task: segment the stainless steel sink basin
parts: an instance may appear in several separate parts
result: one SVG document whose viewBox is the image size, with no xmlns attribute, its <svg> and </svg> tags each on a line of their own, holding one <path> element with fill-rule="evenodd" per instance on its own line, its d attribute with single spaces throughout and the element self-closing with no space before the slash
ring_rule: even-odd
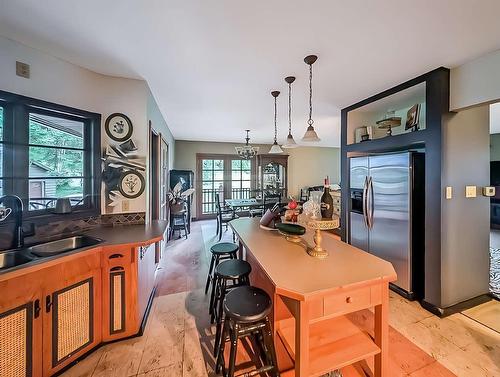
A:
<svg viewBox="0 0 500 377">
<path fill-rule="evenodd" d="M 0 269 L 5 269 L 13 267 L 32 261 L 34 258 L 28 255 L 24 252 L 19 250 L 12 251 L 0 251 Z"/>
<path fill-rule="evenodd" d="M 32 246 L 25 249 L 30 253 L 37 256 L 41 257 L 45 257 L 55 255 L 66 252 L 75 250 L 81 248 L 92 246 L 102 242 L 102 240 L 88 236 L 83 235 L 81 236 L 77 236 L 71 237 L 49 242 L 44 243 Z"/>
</svg>

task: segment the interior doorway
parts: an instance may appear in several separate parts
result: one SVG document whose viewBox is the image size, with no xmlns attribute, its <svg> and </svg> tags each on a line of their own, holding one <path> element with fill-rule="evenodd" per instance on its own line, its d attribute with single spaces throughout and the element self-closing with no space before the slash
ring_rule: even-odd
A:
<svg viewBox="0 0 500 377">
<path fill-rule="evenodd" d="M 160 160 L 161 158 L 160 153 L 161 139 L 160 135 L 152 126 L 151 120 L 149 123 L 149 197 L 149 220 L 160 220 L 160 208 L 161 202 L 160 197 L 161 183 L 159 178 L 160 174 Z"/>
</svg>

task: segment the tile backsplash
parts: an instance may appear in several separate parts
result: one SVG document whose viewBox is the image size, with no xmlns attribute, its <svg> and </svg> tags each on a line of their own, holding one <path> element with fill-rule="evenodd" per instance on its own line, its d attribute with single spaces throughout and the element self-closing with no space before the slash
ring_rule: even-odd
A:
<svg viewBox="0 0 500 377">
<path fill-rule="evenodd" d="M 117 214 L 94 216 L 86 218 L 49 222 L 45 224 L 37 225 L 35 229 L 35 235 L 24 239 L 26 244 L 31 244 L 48 240 L 61 236 L 74 234 L 79 232 L 83 232 L 99 226 L 108 226 L 127 225 L 144 224 L 146 216 L 144 212 L 137 213 Z M 13 227 L 6 224 L 0 227 L 0 250 L 8 248 L 13 234 Z"/>
</svg>

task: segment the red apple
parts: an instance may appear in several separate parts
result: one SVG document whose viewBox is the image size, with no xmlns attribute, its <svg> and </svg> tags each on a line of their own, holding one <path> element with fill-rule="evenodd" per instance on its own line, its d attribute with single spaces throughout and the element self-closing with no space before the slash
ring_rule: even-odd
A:
<svg viewBox="0 0 500 377">
<path fill-rule="evenodd" d="M 288 207 L 293 210 L 294 209 L 296 209 L 298 205 L 296 201 L 294 200 L 293 200 L 289 202 Z"/>
</svg>

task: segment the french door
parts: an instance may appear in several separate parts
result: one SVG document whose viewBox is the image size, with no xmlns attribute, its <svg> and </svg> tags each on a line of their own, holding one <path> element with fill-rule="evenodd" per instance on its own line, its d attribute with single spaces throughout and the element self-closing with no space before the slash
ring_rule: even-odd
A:
<svg viewBox="0 0 500 377">
<path fill-rule="evenodd" d="M 197 194 L 196 199 L 198 219 L 211 218 L 216 214 L 216 199 L 217 193 L 223 206 L 225 199 L 234 198 L 250 198 L 255 181 L 255 164 L 254 160 L 243 160 L 234 155 L 202 154 L 197 154 Z"/>
</svg>

